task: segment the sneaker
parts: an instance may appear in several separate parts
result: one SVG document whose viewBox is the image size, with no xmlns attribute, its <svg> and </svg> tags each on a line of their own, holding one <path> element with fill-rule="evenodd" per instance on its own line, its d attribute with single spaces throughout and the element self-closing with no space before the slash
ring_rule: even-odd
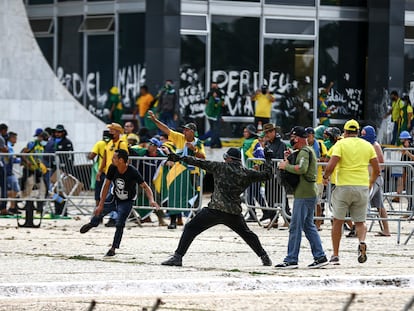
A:
<svg viewBox="0 0 414 311">
<path fill-rule="evenodd" d="M 283 262 L 283 263 L 275 265 L 275 268 L 282 269 L 296 269 L 298 268 L 298 264 L 295 262 Z"/>
<path fill-rule="evenodd" d="M 317 258 L 312 264 L 308 265 L 308 268 L 312 269 L 316 268 L 320 268 L 320 267 L 328 265 L 328 261 L 326 257 L 327 256 L 322 256 L 324 257 Z"/>
<path fill-rule="evenodd" d="M 105 227 L 115 227 L 116 225 L 116 220 L 114 219 L 109 219 L 109 220 L 105 225 Z"/>
<path fill-rule="evenodd" d="M 105 257 L 110 257 L 115 256 L 115 251 L 111 249 L 109 249 L 107 253 L 106 252 Z"/>
<path fill-rule="evenodd" d="M 332 255 L 329 261 L 330 264 L 336 265 L 340 265 L 339 258 L 339 256 L 336 256 Z"/>
<path fill-rule="evenodd" d="M 84 225 L 80 228 L 80 233 L 82 233 L 82 234 L 87 232 L 92 228 L 93 228 L 92 224 L 90 223 L 88 223 Z"/>
<path fill-rule="evenodd" d="M 176 229 L 177 227 L 178 226 L 174 223 L 171 224 L 167 226 L 169 227 L 166 228 L 171 229 Z"/>
<path fill-rule="evenodd" d="M 260 257 L 262 261 L 263 266 L 272 266 L 272 262 L 270 258 L 266 253 L 265 255 L 263 255 Z"/>
<path fill-rule="evenodd" d="M 182 257 L 176 254 L 172 256 L 167 260 L 161 263 L 161 265 L 170 266 L 182 266 Z"/>
<path fill-rule="evenodd" d="M 361 263 L 365 263 L 367 260 L 366 249 L 367 251 L 367 246 L 365 242 L 360 242 L 358 248 L 358 262 Z"/>
</svg>

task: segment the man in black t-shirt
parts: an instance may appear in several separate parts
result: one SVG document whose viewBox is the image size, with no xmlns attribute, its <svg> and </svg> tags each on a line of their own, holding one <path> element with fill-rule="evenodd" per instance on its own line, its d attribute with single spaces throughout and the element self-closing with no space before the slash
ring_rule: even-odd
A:
<svg viewBox="0 0 414 311">
<path fill-rule="evenodd" d="M 99 203 L 90 222 L 81 227 L 80 233 L 86 233 L 93 227 L 97 227 L 103 217 L 112 211 L 116 210 L 118 214 L 115 227 L 116 229 L 112 245 L 106 256 L 115 256 L 115 249 L 119 247 L 121 241 L 126 220 L 129 215 L 136 197 L 136 184 L 143 188 L 151 206 L 159 210 L 159 205 L 155 202 L 152 190 L 144 180 L 140 173 L 132 166 L 128 164 L 128 153 L 122 149 L 116 150 L 112 159 L 112 163 L 109 167 L 104 184 L 102 189 L 101 196 Z M 105 201 L 112 182 L 113 185 L 112 190 L 113 200 L 109 202 Z"/>
</svg>

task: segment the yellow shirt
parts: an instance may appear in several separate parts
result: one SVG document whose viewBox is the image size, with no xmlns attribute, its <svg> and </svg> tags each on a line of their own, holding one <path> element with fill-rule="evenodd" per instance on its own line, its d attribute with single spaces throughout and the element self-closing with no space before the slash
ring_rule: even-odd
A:
<svg viewBox="0 0 414 311">
<path fill-rule="evenodd" d="M 324 166 L 322 165 L 318 165 L 317 170 L 317 176 L 316 183 L 318 184 L 322 184 L 323 180 L 323 176 Z M 320 151 L 320 157 L 327 157 L 328 153 L 328 151 L 324 143 L 323 144 L 323 140 L 317 140 L 321 150 Z"/>
<path fill-rule="evenodd" d="M 261 93 L 259 93 L 253 97 L 253 99 L 256 103 L 255 108 L 255 117 L 271 118 L 271 114 L 272 102 L 274 97 L 272 95 L 268 94 L 265 95 Z M 272 100 L 270 99 L 268 98 L 272 98 Z"/>
<path fill-rule="evenodd" d="M 140 117 L 144 117 L 146 113 L 150 107 L 152 102 L 154 98 L 150 93 L 146 93 L 148 94 L 142 95 L 137 99 L 136 104 L 138 108 Z"/>
<path fill-rule="evenodd" d="M 109 168 L 109 167 L 112 163 L 112 159 L 115 152 L 115 150 L 120 149 L 126 150 L 128 153 L 128 145 L 126 141 L 125 141 L 123 137 L 121 137 L 118 141 L 114 143 L 113 140 L 110 140 L 106 146 L 105 148 L 106 156 L 106 164 L 104 172 L 106 174 Z"/>
<path fill-rule="evenodd" d="M 179 154 L 183 154 L 185 147 L 187 141 L 186 140 L 184 134 L 171 130 L 170 131 L 168 138 L 171 142 L 173 142 L 176 147 L 176 153 Z M 200 153 L 204 155 L 205 156 L 204 144 L 197 138 L 195 138 L 192 143 L 195 147 L 195 148 L 194 152 L 190 150 L 189 149 L 187 155 L 192 156 L 196 155 L 194 154 L 196 153 Z"/>
<path fill-rule="evenodd" d="M 103 159 L 105 152 L 105 148 L 107 144 L 105 141 L 101 140 L 97 142 L 96 142 L 91 151 L 93 153 L 97 155 L 98 157 L 98 168 L 99 168 Z"/>
<path fill-rule="evenodd" d="M 396 101 L 393 101 L 392 104 L 392 112 L 391 117 L 392 115 L 392 120 L 393 122 L 397 122 L 399 120 L 400 116 L 400 110 L 404 107 L 404 103 L 400 98 Z"/>
<path fill-rule="evenodd" d="M 339 186 L 349 185 L 358 186 L 369 186 L 369 174 L 368 167 L 370 160 L 377 157 L 374 147 L 368 142 L 363 139 L 356 137 L 349 137 L 340 140 L 331 148 L 332 152 L 332 156 L 338 156 L 340 159 L 337 164 L 337 176 L 336 185 Z"/>
</svg>

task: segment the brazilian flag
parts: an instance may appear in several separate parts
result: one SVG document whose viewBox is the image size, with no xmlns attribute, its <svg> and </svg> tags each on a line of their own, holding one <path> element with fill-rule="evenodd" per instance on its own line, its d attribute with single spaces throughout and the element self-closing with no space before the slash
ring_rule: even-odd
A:
<svg viewBox="0 0 414 311">
<path fill-rule="evenodd" d="M 188 208 L 190 204 L 190 200 L 195 196 L 195 189 L 191 181 L 192 175 L 186 165 L 178 162 L 177 162 L 171 167 L 164 165 L 160 165 L 159 169 L 155 175 L 153 181 L 157 192 L 161 197 L 161 202 L 163 206 L 167 207 L 184 208 Z M 180 214 L 182 212 L 173 210 L 168 213 L 172 215 Z"/>
</svg>

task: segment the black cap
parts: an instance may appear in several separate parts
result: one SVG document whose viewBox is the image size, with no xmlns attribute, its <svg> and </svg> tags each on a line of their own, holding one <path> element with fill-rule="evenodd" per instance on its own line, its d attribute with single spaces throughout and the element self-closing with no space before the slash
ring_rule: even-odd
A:
<svg viewBox="0 0 414 311">
<path fill-rule="evenodd" d="M 308 134 L 305 130 L 305 128 L 301 126 L 297 126 L 293 127 L 290 133 L 290 135 L 294 135 L 298 137 L 305 138 L 307 138 Z"/>
<path fill-rule="evenodd" d="M 305 127 L 305 132 L 308 134 L 315 134 L 315 132 L 313 128 L 311 127 L 307 127 L 306 129 Z"/>
<path fill-rule="evenodd" d="M 55 129 L 56 132 L 61 132 L 65 131 L 65 129 L 63 125 L 59 124 L 58 124 Z"/>
<path fill-rule="evenodd" d="M 241 161 L 241 153 L 239 149 L 235 148 L 229 148 L 227 152 L 223 154 L 223 158 L 226 159 L 229 157 L 234 160 L 239 161 Z"/>
</svg>

